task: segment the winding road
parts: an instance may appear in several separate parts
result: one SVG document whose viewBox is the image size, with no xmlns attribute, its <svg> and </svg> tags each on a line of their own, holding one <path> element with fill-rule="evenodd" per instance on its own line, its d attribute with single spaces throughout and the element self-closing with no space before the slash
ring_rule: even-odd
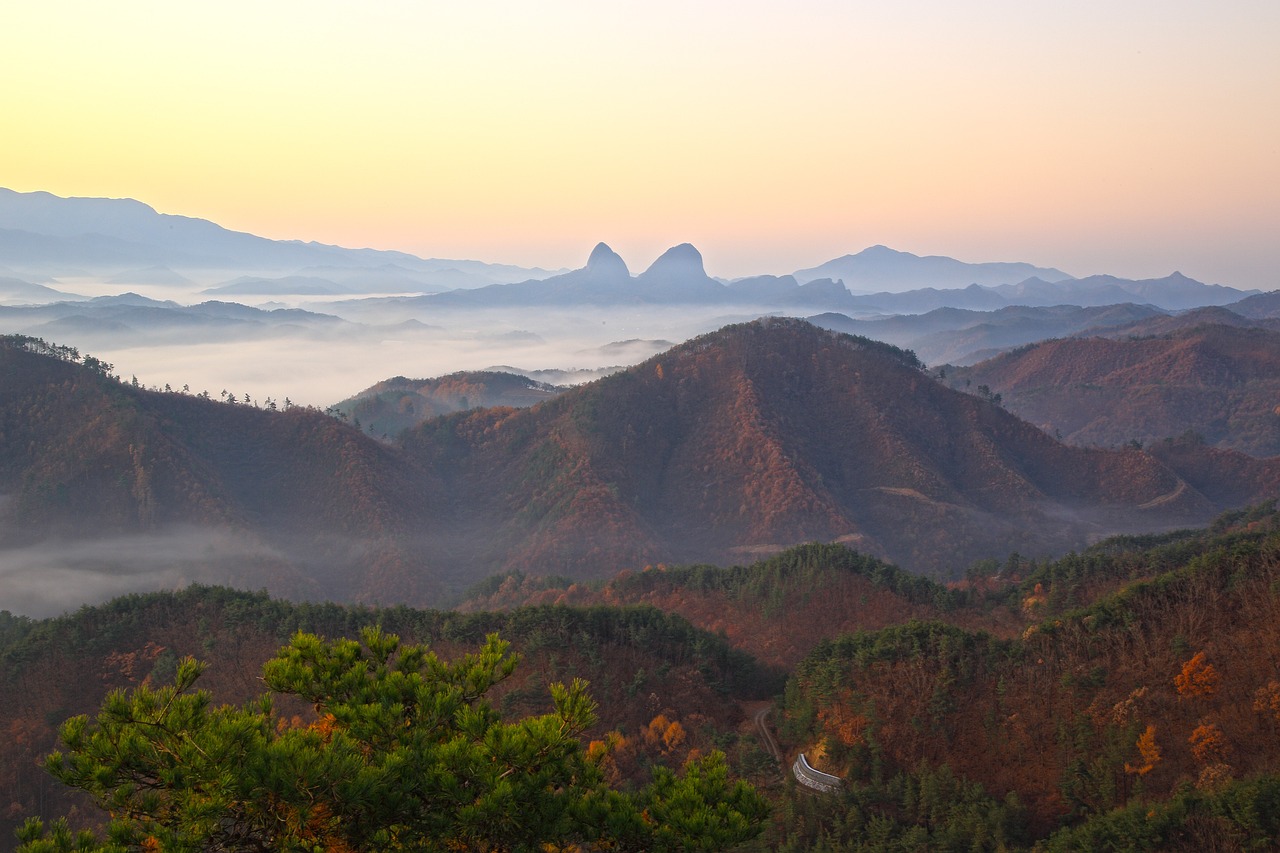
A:
<svg viewBox="0 0 1280 853">
<path fill-rule="evenodd" d="M 837 793 L 841 788 L 843 780 L 838 777 L 816 770 L 809 764 L 805 755 L 800 753 L 791 767 L 792 773 L 799 783 L 810 789 L 825 793 Z M 782 767 L 784 762 L 781 750 L 766 722 L 766 718 L 770 710 L 770 706 L 764 706 L 753 715 L 753 722 L 759 735 L 762 744 L 771 757 Z"/>
</svg>

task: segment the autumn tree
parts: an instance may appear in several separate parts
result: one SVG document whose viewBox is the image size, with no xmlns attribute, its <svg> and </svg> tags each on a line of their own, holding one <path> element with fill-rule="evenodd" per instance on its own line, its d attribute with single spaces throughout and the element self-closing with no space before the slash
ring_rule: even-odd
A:
<svg viewBox="0 0 1280 853">
<path fill-rule="evenodd" d="M 1197 761 L 1207 764 L 1218 763 L 1224 763 L 1228 755 L 1229 749 L 1224 734 L 1214 722 L 1202 721 L 1191 734 L 1188 740 L 1193 755 Z"/>
<path fill-rule="evenodd" d="M 239 851 L 282 850 L 375 851 L 452 849 L 495 852 L 603 845 L 616 850 L 720 849 L 755 836 L 765 816 L 765 803 L 748 784 L 730 781 L 720 753 L 688 764 L 682 777 L 662 770 L 650 787 L 629 795 L 608 788 L 596 759 L 583 749 L 578 736 L 594 722 L 594 706 L 582 681 L 551 685 L 552 713 L 505 723 L 485 699 L 488 690 L 511 674 L 518 660 L 494 634 L 478 651 L 447 663 L 423 646 L 401 645 L 397 636 L 366 628 L 361 643 L 300 633 L 263 668 L 264 682 L 277 694 L 303 700 L 314 708 L 314 721 L 302 725 L 278 712 L 271 693 L 243 707 L 213 707 L 209 693 L 194 688 L 204 666 L 190 657 L 179 664 L 173 685 L 112 692 L 95 719 L 74 717 L 61 728 L 66 751 L 50 754 L 45 765 L 57 779 L 87 792 L 113 816 L 105 843 L 69 832 L 64 821 L 47 828 L 32 820 L 20 833 L 23 853 L 54 851 Z"/>
<path fill-rule="evenodd" d="M 1156 740 L 1156 726 L 1150 723 L 1139 737 L 1136 743 L 1141 759 L 1140 764 L 1132 765 L 1126 762 L 1124 770 L 1128 773 L 1143 776 L 1150 772 L 1161 759 L 1161 752 Z"/>
<path fill-rule="evenodd" d="M 1197 696 L 1210 697 L 1216 693 L 1219 681 L 1219 674 L 1212 664 L 1208 663 L 1204 652 L 1200 651 L 1183 664 L 1181 671 L 1174 679 L 1175 686 L 1180 697 L 1193 697 Z"/>
</svg>

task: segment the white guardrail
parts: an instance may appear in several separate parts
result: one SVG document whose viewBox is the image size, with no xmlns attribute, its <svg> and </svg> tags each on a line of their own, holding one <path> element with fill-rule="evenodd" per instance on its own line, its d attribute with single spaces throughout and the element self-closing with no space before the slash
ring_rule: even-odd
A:
<svg viewBox="0 0 1280 853">
<path fill-rule="evenodd" d="M 792 766 L 792 771 L 797 781 L 806 786 L 824 793 L 835 793 L 841 790 L 842 781 L 839 777 L 816 770 L 808 763 L 805 755 L 801 752 L 796 759 Z"/>
</svg>

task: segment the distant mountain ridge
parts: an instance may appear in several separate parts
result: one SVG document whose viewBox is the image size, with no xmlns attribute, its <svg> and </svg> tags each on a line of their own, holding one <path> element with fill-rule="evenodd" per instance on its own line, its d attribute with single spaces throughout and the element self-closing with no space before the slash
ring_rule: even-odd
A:
<svg viewBox="0 0 1280 853">
<path fill-rule="evenodd" d="M 404 252 L 367 249 L 352 249 L 312 242 L 273 240 L 230 230 L 207 220 L 158 212 L 150 206 L 132 199 L 64 198 L 45 192 L 21 193 L 0 187 L 0 256 L 9 266 L 31 268 L 96 268 L 116 274 L 137 267 L 156 267 L 296 270 L 307 266 L 360 267 L 398 266 L 420 274 L 465 272 L 472 283 L 524 279 L 550 273 L 542 270 L 464 260 L 423 259 Z"/>
<path fill-rule="evenodd" d="M 922 313 L 942 306 L 991 311 L 1012 304 L 1039 306 L 1070 304 L 1087 307 L 1126 302 L 1149 303 L 1170 311 L 1235 302 L 1249 293 L 1217 285 L 1205 285 L 1175 273 L 1162 279 L 1131 281 L 1103 275 L 1076 280 L 1060 270 L 1023 263 L 969 263 L 941 256 L 919 256 L 880 245 L 784 276 L 761 275 L 724 283 L 708 276 L 697 248 L 685 242 L 671 248 L 640 275 L 632 276 L 625 262 L 604 243 L 597 244 L 584 268 L 560 273 L 476 261 L 424 259 L 402 252 L 344 248 L 311 242 L 271 240 L 230 230 L 206 220 L 160 213 L 133 199 L 61 198 L 48 193 L 20 193 L 0 187 L 0 263 L 21 274 L 95 274 L 123 284 L 181 285 L 193 269 L 240 271 L 242 276 L 206 293 L 263 296 L 430 294 L 386 303 L 390 308 L 457 309 L 488 307 L 544 307 L 658 305 L 750 306 L 758 311 L 872 313 Z"/>
<path fill-rule="evenodd" d="M 793 276 L 801 283 L 823 278 L 843 280 L 845 286 L 855 293 L 894 292 L 919 288 L 923 285 L 943 289 L 965 288 L 973 283 L 982 286 L 1011 285 L 1036 277 L 1053 283 L 1073 278 L 1069 274 L 1052 268 L 1044 268 L 1025 263 L 968 263 L 941 256 L 919 256 L 877 244 L 856 254 L 846 255 L 815 267 L 796 271 Z"/>
<path fill-rule="evenodd" d="M 884 269 L 900 262 L 905 265 L 893 272 L 896 281 L 915 283 L 915 289 L 896 292 L 852 293 L 843 281 L 804 275 L 756 276 L 723 283 L 707 275 L 701 254 L 688 242 L 669 249 L 645 271 L 633 277 L 624 260 L 605 243 L 598 243 L 582 268 L 545 278 L 435 294 L 365 301 L 401 310 L 454 310 L 509 307 L 548 308 L 681 305 L 808 313 L 818 311 L 854 314 L 918 314 L 942 308 L 990 311 L 1012 306 L 1050 307 L 1068 305 L 1091 308 L 1140 301 L 1164 310 L 1180 310 L 1204 305 L 1233 303 L 1248 295 L 1246 291 L 1196 282 L 1177 273 L 1162 279 L 1131 281 L 1103 275 L 1081 280 L 1066 278 L 1051 282 L 1032 276 L 1010 285 L 987 286 L 975 283 L 951 289 L 929 277 L 933 264 L 922 269 L 910 261 L 899 260 L 916 256 L 884 249 Z M 933 258 L 966 269 L 979 266 L 1052 275 L 1056 272 L 1018 264 L 971 265 L 945 258 Z M 952 267 L 943 264 L 942 282 L 947 282 Z M 994 272 L 989 278 L 1005 277 Z"/>
<path fill-rule="evenodd" d="M 809 318 L 817 325 L 837 331 L 871 337 L 910 349 L 929 364 L 971 364 L 1002 350 L 1043 340 L 1086 333 L 1101 334 L 1112 328 L 1124 328 L 1155 318 L 1168 318 L 1167 314 L 1154 307 L 1126 303 L 1114 305 L 1081 307 L 1073 305 L 1037 306 L 1006 306 L 989 312 L 947 307 L 936 308 L 926 313 L 855 319 L 842 314 L 826 314 Z"/>
</svg>

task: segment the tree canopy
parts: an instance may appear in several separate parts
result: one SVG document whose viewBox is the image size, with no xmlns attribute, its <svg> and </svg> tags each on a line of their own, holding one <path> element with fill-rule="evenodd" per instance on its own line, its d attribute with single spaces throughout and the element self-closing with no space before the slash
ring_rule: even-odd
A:
<svg viewBox="0 0 1280 853">
<path fill-rule="evenodd" d="M 19 833 L 22 852 L 94 851 L 449 850 L 500 851 L 589 849 L 630 850 L 721 850 L 758 834 L 768 807 L 747 783 L 729 781 L 724 755 L 717 752 L 687 764 L 681 776 L 659 767 L 651 785 L 630 793 L 608 787 L 594 755 L 584 750 L 578 737 L 596 720 L 585 682 L 550 685 L 553 712 L 505 723 L 484 696 L 518 665 L 506 642 L 491 634 L 478 651 L 446 663 L 423 645 L 402 645 L 398 637 L 375 628 L 362 631 L 362 640 L 327 640 L 300 631 L 262 670 L 271 692 L 244 706 L 215 706 L 207 692 L 194 687 L 205 666 L 190 657 L 179 663 L 172 685 L 112 692 L 93 721 L 84 716 L 69 719 L 60 732 L 67 751 L 50 754 L 45 766 L 60 781 L 87 792 L 112 815 L 105 840 L 71 831 L 62 819 L 49 828 L 32 819 Z"/>
</svg>

